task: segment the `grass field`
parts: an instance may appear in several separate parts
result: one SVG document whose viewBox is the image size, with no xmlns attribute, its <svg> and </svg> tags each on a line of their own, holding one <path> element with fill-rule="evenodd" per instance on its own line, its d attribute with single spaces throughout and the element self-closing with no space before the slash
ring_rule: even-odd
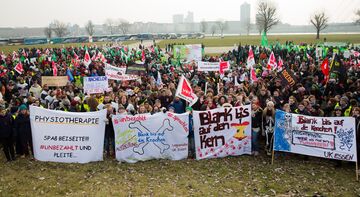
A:
<svg viewBox="0 0 360 197">
<path fill-rule="evenodd" d="M 203 44 L 207 47 L 235 46 L 233 45 L 239 43 L 243 44 L 260 45 L 261 41 L 261 35 L 251 35 L 249 36 L 229 36 L 222 38 L 216 37 L 212 37 L 201 39 L 187 39 L 167 40 L 163 40 L 158 44 L 163 48 L 167 44 L 171 43 L 171 44 L 175 43 L 194 44 Z M 323 42 L 323 38 L 326 36 L 327 42 L 341 42 L 360 43 L 360 34 L 330 34 L 321 36 L 319 40 L 315 40 L 315 35 L 272 35 L 268 36 L 268 43 L 274 43 L 277 41 L 284 44 L 288 40 L 294 41 L 294 43 L 298 44 L 302 42 L 307 43 L 314 43 Z"/>
<path fill-rule="evenodd" d="M 326 196 L 360 196 L 360 184 L 355 179 L 355 163 L 344 163 L 341 168 L 334 168 L 334 161 L 315 158 L 311 158 L 306 162 L 302 156 L 294 155 L 279 155 L 275 161 L 274 165 L 270 165 L 270 158 L 263 156 L 256 157 L 246 156 L 232 157 L 197 161 L 191 160 L 172 161 L 166 160 L 155 160 L 133 164 L 119 163 L 115 160 L 107 159 L 103 162 L 99 162 L 87 164 L 67 164 L 32 161 L 26 158 L 10 163 L 4 163 L 4 157 L 0 161 L 0 196 L 137 196 L 272 196 L 311 196 L 315 195 Z"/>
<path fill-rule="evenodd" d="M 251 35 L 249 36 L 227 36 L 223 38 L 215 37 L 209 37 L 202 39 L 183 39 L 161 40 L 157 44 L 162 48 L 164 48 L 166 44 L 172 43 L 183 44 L 203 44 L 207 47 L 230 47 L 240 43 L 243 44 L 259 45 L 261 41 L 261 35 Z M 268 36 L 269 43 L 274 43 L 277 41 L 284 43 L 288 40 L 294 41 L 297 45 L 302 42 L 309 43 L 314 43 L 323 42 L 323 38 L 326 37 L 328 42 L 341 42 L 360 43 L 360 34 L 329 34 L 321 36 L 320 40 L 316 40 L 314 35 L 272 35 Z M 0 46 L 0 51 L 3 51 L 5 53 L 11 53 L 17 49 L 26 47 L 29 48 L 35 47 L 36 48 L 59 47 L 79 46 L 90 45 L 90 43 L 67 43 L 65 44 L 54 44 L 32 45 L 26 45 L 4 46 Z M 139 41 L 134 40 L 125 41 L 120 44 L 124 45 L 130 45 L 139 42 Z M 97 42 L 91 44 L 96 44 L 100 46 L 107 43 L 105 42 Z M 218 55 L 218 53 L 210 54 L 211 55 Z"/>
<path fill-rule="evenodd" d="M 8 53 L 12 53 L 12 52 L 17 50 L 20 48 L 53 48 L 68 47 L 72 47 L 70 46 L 77 47 L 87 45 L 91 45 L 95 44 L 99 46 L 104 45 L 102 44 L 106 44 L 109 42 L 95 42 L 93 43 L 74 43 L 56 44 L 48 44 L 30 45 L 20 45 L 4 46 L 0 46 L 0 52 L 2 51 L 7 54 Z M 139 42 L 134 40 L 130 40 L 128 41 L 121 42 L 122 45 L 128 45 Z"/>
</svg>

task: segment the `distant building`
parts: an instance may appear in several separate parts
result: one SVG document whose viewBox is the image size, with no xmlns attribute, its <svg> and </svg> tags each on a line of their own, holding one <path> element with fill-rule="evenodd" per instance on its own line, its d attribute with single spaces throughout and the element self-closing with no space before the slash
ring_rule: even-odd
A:
<svg viewBox="0 0 360 197">
<path fill-rule="evenodd" d="M 241 24 L 244 24 L 245 25 L 250 23 L 250 4 L 249 4 L 246 2 L 244 2 L 240 7 L 240 20 Z"/>
<path fill-rule="evenodd" d="M 193 23 L 194 21 L 194 16 L 193 12 L 188 12 L 187 15 L 187 17 L 186 17 L 184 22 L 187 23 Z"/>
<path fill-rule="evenodd" d="M 184 23 L 184 15 L 182 14 L 175 14 L 177 15 L 173 15 L 173 23 L 176 24 Z"/>
</svg>

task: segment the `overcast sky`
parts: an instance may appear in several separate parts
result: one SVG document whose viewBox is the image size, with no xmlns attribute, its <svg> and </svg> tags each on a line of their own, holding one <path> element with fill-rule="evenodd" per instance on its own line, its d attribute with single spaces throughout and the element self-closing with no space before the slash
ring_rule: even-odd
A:
<svg viewBox="0 0 360 197">
<path fill-rule="evenodd" d="M 42 27 L 46 26 L 55 19 L 68 23 L 84 26 L 87 20 L 91 20 L 96 24 L 103 24 L 106 18 L 122 18 L 132 22 L 151 22 L 172 23 L 172 14 L 182 14 L 186 15 L 188 11 L 194 12 L 194 21 L 198 22 L 202 20 L 213 20 L 222 19 L 236 21 L 240 20 L 240 6 L 245 0 L 144 0 L 30 0 L 1 0 L 0 5 L 0 27 Z M 309 24 L 310 15 L 319 11 L 325 11 L 329 17 L 331 22 L 353 22 L 355 18 L 355 10 L 360 8 L 360 0 L 272 0 L 278 9 L 278 13 L 280 20 L 284 23 L 288 23 L 296 25 L 304 25 Z M 258 0 L 247 0 L 251 5 L 251 21 L 255 22 L 256 7 Z"/>
</svg>

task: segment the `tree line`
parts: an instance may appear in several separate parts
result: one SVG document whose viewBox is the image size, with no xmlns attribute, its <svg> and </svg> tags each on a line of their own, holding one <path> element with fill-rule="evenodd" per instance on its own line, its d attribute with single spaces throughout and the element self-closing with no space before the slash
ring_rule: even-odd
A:
<svg viewBox="0 0 360 197">
<path fill-rule="evenodd" d="M 280 22 L 278 15 L 278 10 L 276 6 L 270 1 L 260 1 L 257 6 L 256 20 L 255 24 L 260 34 L 263 32 L 265 35 L 276 25 Z M 124 35 L 129 33 L 131 25 L 127 20 L 123 19 L 109 19 L 104 20 L 103 28 L 107 30 L 108 33 L 112 35 L 116 33 L 120 33 Z M 229 27 L 228 22 L 222 19 L 219 19 L 209 27 L 210 23 L 204 20 L 200 21 L 200 31 L 203 33 L 209 32 L 213 35 L 218 32 L 222 37 L 224 32 Z M 54 33 L 58 37 L 63 37 L 69 34 L 68 27 L 65 23 L 58 20 L 54 20 L 44 29 L 44 33 L 46 37 L 50 39 Z M 310 16 L 309 22 L 313 25 L 316 30 L 316 39 L 320 39 L 320 32 L 325 29 L 328 25 L 329 21 L 329 16 L 323 11 L 321 12 L 317 12 Z M 85 30 L 89 36 L 93 36 L 95 33 L 95 25 L 90 19 L 85 25 Z M 357 18 L 355 19 L 354 23 L 360 25 L 360 9 L 355 12 Z M 251 23 L 249 22 L 245 26 L 248 35 L 251 28 Z"/>
</svg>

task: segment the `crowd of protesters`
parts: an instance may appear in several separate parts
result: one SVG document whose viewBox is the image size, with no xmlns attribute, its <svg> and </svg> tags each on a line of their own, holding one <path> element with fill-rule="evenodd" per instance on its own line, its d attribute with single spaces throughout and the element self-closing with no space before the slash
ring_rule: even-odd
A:
<svg viewBox="0 0 360 197">
<path fill-rule="evenodd" d="M 257 80 L 250 78 L 250 69 L 246 66 L 250 45 L 238 46 L 232 50 L 219 56 L 203 56 L 203 61 L 215 62 L 220 61 L 230 61 L 231 68 L 224 73 L 212 72 L 199 72 L 195 62 L 189 62 L 172 57 L 172 46 L 168 45 L 164 51 L 157 46 L 145 47 L 140 45 L 138 49 L 127 49 L 126 47 L 113 45 L 58 48 L 26 48 L 7 54 L 0 54 L 0 138 L 7 161 L 15 160 L 16 155 L 23 157 L 32 155 L 32 140 L 28 106 L 33 105 L 49 109 L 73 112 L 85 112 L 107 109 L 108 117 L 105 134 L 105 153 L 111 157 L 114 153 L 114 133 L 111 121 L 111 116 L 116 113 L 125 114 L 160 113 L 167 111 L 178 113 L 195 110 L 208 110 L 224 106 L 238 106 L 251 104 L 252 110 L 252 139 L 253 155 L 258 156 L 260 149 L 270 153 L 275 121 L 275 109 L 281 109 L 287 112 L 315 116 L 352 116 L 356 118 L 357 132 L 359 137 L 360 104 L 360 61 L 358 55 L 359 48 L 351 46 L 343 47 L 331 47 L 322 46 L 322 54 L 316 55 L 316 48 L 320 46 L 302 44 L 297 46 L 290 42 L 283 45 L 277 44 L 269 47 L 253 46 L 255 63 L 254 68 Z M 111 90 L 102 94 L 87 95 L 83 93 L 82 82 L 84 76 L 104 76 L 104 60 L 109 64 L 119 67 L 123 67 L 137 61 L 143 62 L 147 75 L 139 76 L 139 80 L 125 81 L 109 80 Z M 292 72 L 296 79 L 296 84 L 291 86 L 283 84 L 276 69 L 268 69 L 267 64 L 271 52 L 274 52 L 276 59 L 280 57 L 283 61 L 282 69 L 289 68 Z M 175 96 L 177 85 L 182 74 L 191 82 L 192 88 L 199 98 L 197 102 L 191 107 L 183 100 Z M 69 76 L 70 82 L 64 87 L 49 87 L 41 82 L 41 76 L 53 76 L 55 68 L 58 76 Z M 342 71 L 331 71 L 330 80 L 324 80 L 325 76 L 320 68 L 323 60 L 327 58 L 331 64 L 335 56 L 334 52 L 340 62 Z M 86 65 L 83 60 L 87 50 L 92 58 L 91 64 Z M 20 63 L 23 69 L 20 73 L 13 69 Z M 350 52 L 350 56 L 345 59 L 344 52 Z M 105 59 L 97 58 L 101 53 Z M 190 133 L 191 140 L 194 133 Z M 162 83 L 158 83 L 160 77 Z M 115 109 L 113 103 L 117 104 Z M 265 143 L 265 147 L 260 146 Z"/>
</svg>

